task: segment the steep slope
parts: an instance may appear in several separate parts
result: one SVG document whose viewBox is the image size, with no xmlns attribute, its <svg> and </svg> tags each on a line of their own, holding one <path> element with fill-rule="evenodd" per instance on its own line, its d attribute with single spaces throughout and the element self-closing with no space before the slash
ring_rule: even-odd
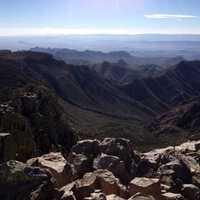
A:
<svg viewBox="0 0 200 200">
<path fill-rule="evenodd" d="M 184 61 L 155 77 L 140 79 L 142 80 L 134 80 L 132 83 L 121 86 L 121 90 L 127 95 L 136 100 L 142 103 L 153 110 L 158 113 L 162 112 L 174 106 L 178 103 L 183 101 L 186 99 L 200 95 L 200 62 L 198 61 L 188 62 Z"/>
<path fill-rule="evenodd" d="M 198 97 L 185 102 L 177 106 L 169 111 L 164 113 L 156 118 L 149 126 L 149 129 L 155 134 L 159 136 L 165 134 L 171 135 L 180 133 L 184 133 L 190 138 L 194 137 L 198 137 L 200 129 L 200 98 Z"/>
<path fill-rule="evenodd" d="M 152 111 L 141 104 L 125 95 L 114 85 L 100 76 L 94 71 L 90 69 L 86 66 L 80 66 L 66 65 L 64 62 L 55 60 L 49 56 L 47 60 L 43 59 L 43 60 L 37 58 L 38 53 L 29 53 L 29 56 L 25 57 L 24 61 L 31 70 L 35 77 L 46 80 L 64 100 L 83 109 L 114 116 L 122 118 L 144 118 L 154 114 Z"/>
<path fill-rule="evenodd" d="M 123 84 L 127 82 L 131 81 L 137 78 L 137 79 L 141 78 L 141 75 L 138 70 L 134 70 L 129 68 L 127 63 L 123 60 L 120 60 L 116 63 L 112 63 L 105 61 L 103 63 L 94 65 L 93 64 L 92 69 L 102 76 L 102 77 L 115 83 L 116 84 Z"/>
<path fill-rule="evenodd" d="M 182 131 L 172 137 L 165 134 L 165 137 L 157 135 L 155 131 L 149 133 L 143 127 L 144 124 L 148 124 L 153 117 L 174 108 L 179 104 L 190 98 L 193 98 L 200 95 L 200 62 L 198 61 L 188 62 L 184 61 L 172 67 L 157 74 L 137 79 L 133 79 L 133 81 L 128 83 L 122 81 L 120 85 L 110 80 L 105 80 L 105 76 L 101 76 L 95 71 L 85 66 L 79 66 L 65 65 L 64 63 L 57 61 L 48 59 L 48 65 L 44 63 L 41 68 L 41 59 L 38 64 L 33 58 L 26 57 L 26 61 L 31 69 L 36 70 L 44 77 L 64 100 L 76 107 L 75 109 L 70 106 L 70 109 L 78 113 L 78 118 L 83 115 L 84 121 L 90 120 L 86 128 L 84 124 L 80 131 L 84 130 L 83 137 L 89 137 L 116 136 L 125 136 L 136 141 L 136 143 L 144 145 L 147 144 L 152 145 L 152 143 L 166 145 L 177 140 L 187 138 L 186 131 Z M 117 71 L 117 75 L 121 75 L 121 71 Z"/>
<path fill-rule="evenodd" d="M 157 72 L 147 71 L 145 76 L 145 66 L 141 70 L 136 72 L 131 70 L 123 69 L 127 66 L 121 66 L 126 63 L 119 62 L 117 66 L 111 66 L 105 63 L 100 68 L 98 65 L 91 70 L 85 66 L 76 66 L 76 67 L 68 65 L 68 70 L 64 67 L 59 68 L 56 73 L 63 72 L 58 75 L 55 81 L 62 97 L 85 109 L 94 110 L 101 113 L 103 109 L 106 114 L 111 113 L 120 116 L 128 117 L 133 116 L 141 116 L 140 119 L 145 117 L 145 113 L 150 117 L 156 114 L 158 114 L 166 110 L 182 98 L 187 98 L 190 96 L 198 95 L 198 91 L 190 91 L 190 87 L 192 87 L 193 83 L 188 83 L 192 86 L 187 86 L 186 82 L 187 76 L 183 81 L 182 78 L 188 75 L 185 71 L 188 66 L 187 65 L 192 65 L 189 62 L 182 62 L 173 68 L 167 70 L 163 70 L 163 73 Z M 47 71 L 48 75 L 52 74 L 49 67 L 46 69 L 41 69 Z M 117 79 L 122 85 L 121 87 L 115 84 Z M 68 71 L 68 76 L 62 76 L 67 73 L 63 71 Z M 191 70 L 192 71 L 196 70 L 196 66 Z M 54 72 L 51 76 L 55 77 Z M 141 78 L 136 79 L 136 76 Z M 66 86 L 69 89 L 66 91 Z M 31 60 L 30 66 L 33 62 Z"/>
<path fill-rule="evenodd" d="M 145 79 L 143 78 L 150 77 L 154 77 L 157 75 L 161 74 L 165 69 L 163 69 L 160 67 L 156 65 L 142 65 L 134 69 L 131 69 L 129 65 L 123 60 L 120 60 L 116 63 L 104 62 L 100 64 L 93 65 L 92 68 L 95 71 L 107 80 L 109 80 L 118 85 L 122 85 L 130 83 L 134 80 Z"/>
<path fill-rule="evenodd" d="M 150 117 L 156 113 L 160 113 L 179 102 L 190 97 L 197 96 L 200 88 L 199 83 L 199 78 L 200 74 L 199 70 L 200 62 L 182 62 L 175 66 L 152 77 L 134 79 L 130 84 L 125 81 L 128 75 L 130 77 L 132 72 L 120 68 L 122 62 L 119 63 L 120 66 L 114 66 L 104 63 L 104 66 L 99 69 L 98 73 L 94 70 L 89 69 L 87 66 L 80 66 L 66 65 L 64 62 L 55 60 L 50 55 L 42 53 L 26 52 L 19 52 L 3 57 L 8 59 L 7 63 L 13 62 L 22 73 L 19 74 L 20 78 L 17 79 L 23 81 L 23 73 L 29 73 L 32 79 L 46 81 L 64 100 L 83 109 L 95 111 L 99 113 L 104 113 L 110 115 L 115 115 L 119 117 L 135 117 L 142 116 L 139 118 Z M 121 78 L 121 86 L 112 83 L 112 78 L 116 80 Z M 13 79 L 5 76 L 9 87 L 9 81 L 14 81 Z M 112 74 L 115 77 L 111 77 Z M 100 73 L 103 77 L 99 75 Z"/>
<path fill-rule="evenodd" d="M 1 94 L 11 92 L 9 98 L 2 97 L 2 102 L 8 101 L 13 92 L 18 88 L 23 88 L 30 84 L 36 85 L 36 92 L 38 85 L 42 85 L 46 88 L 52 90 L 63 99 L 61 110 L 63 109 L 63 114 L 67 113 L 67 119 L 80 133 L 81 138 L 98 137 L 100 138 L 107 135 L 124 136 L 141 139 L 142 132 L 142 120 L 147 119 L 153 115 L 152 111 L 147 108 L 138 102 L 131 99 L 120 91 L 116 85 L 106 80 L 97 73 L 86 66 L 80 66 L 66 65 L 64 62 L 55 60 L 52 56 L 43 53 L 21 52 L 9 53 L 0 56 L 1 68 L 0 68 L 2 77 L 0 82 Z M 25 89 L 22 96 L 28 92 Z M 63 142 L 66 142 L 60 137 Z"/>
<path fill-rule="evenodd" d="M 9 53 L 5 55 L 0 55 L 0 132 L 5 134 L 0 134 L 0 150 L 1 148 L 0 158 L 1 162 L 3 157 L 7 157 L 11 159 L 25 160 L 33 156 L 40 155 L 55 150 L 60 150 L 64 149 L 67 151 L 74 144 L 75 140 L 74 131 L 70 128 L 69 123 L 70 117 L 65 113 L 63 113 L 63 106 L 60 100 L 48 86 L 44 81 L 40 81 L 32 76 L 31 72 L 25 64 L 24 61 L 24 54 L 18 53 L 15 54 Z M 2 155 L 4 151 L 6 155 Z"/>
</svg>

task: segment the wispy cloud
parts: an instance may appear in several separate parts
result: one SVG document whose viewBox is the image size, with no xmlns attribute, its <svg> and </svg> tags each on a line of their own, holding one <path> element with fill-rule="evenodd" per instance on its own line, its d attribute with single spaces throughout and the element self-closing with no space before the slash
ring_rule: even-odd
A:
<svg viewBox="0 0 200 200">
<path fill-rule="evenodd" d="M 190 15 L 174 14 L 147 14 L 149 15 L 144 15 L 145 18 L 154 19 L 191 19 L 198 18 L 198 16 Z"/>
</svg>

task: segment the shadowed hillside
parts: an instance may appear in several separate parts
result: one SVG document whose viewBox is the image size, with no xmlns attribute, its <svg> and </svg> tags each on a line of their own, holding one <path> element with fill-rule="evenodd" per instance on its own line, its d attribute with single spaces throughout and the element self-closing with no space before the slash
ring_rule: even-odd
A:
<svg viewBox="0 0 200 200">
<path fill-rule="evenodd" d="M 104 63 L 104 71 L 86 66 L 67 65 L 62 61 L 55 60 L 52 56 L 44 53 L 28 52 L 5 52 L 0 55 L 1 72 L 0 89 L 9 95 L 9 91 L 13 92 L 18 88 L 23 88 L 29 84 L 42 86 L 53 92 L 61 98 L 59 101 L 62 105 L 64 113 L 67 113 L 70 124 L 78 131 L 81 138 L 112 136 L 118 136 L 131 138 L 139 147 L 141 143 L 144 146 L 159 143 L 159 136 L 149 131 L 146 127 L 155 117 L 175 107 L 186 100 L 198 96 L 200 91 L 199 81 L 200 75 L 200 62 L 196 61 L 192 62 L 182 62 L 172 67 L 154 74 L 149 75 L 141 76 L 137 78 L 129 76 L 129 82 L 122 78 L 120 84 L 117 80 L 121 74 L 134 74 L 134 72 L 123 67 L 124 62 L 119 62 L 116 69 L 114 64 Z M 5 100 L 6 96 L 2 96 L 3 101 L 7 101 L 10 97 Z M 157 140 L 151 140 L 156 136 Z M 25 95 L 28 91 L 24 90 Z M 142 71 L 147 68 L 143 67 Z"/>
</svg>

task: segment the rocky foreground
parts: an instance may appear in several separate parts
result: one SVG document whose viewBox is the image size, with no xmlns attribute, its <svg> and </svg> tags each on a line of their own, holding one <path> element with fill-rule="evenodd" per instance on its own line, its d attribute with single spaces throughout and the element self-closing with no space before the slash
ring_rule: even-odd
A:
<svg viewBox="0 0 200 200">
<path fill-rule="evenodd" d="M 196 200 L 200 199 L 200 141 L 188 142 L 176 147 L 170 147 L 163 149 L 159 149 L 146 153 L 137 153 L 130 141 L 122 138 L 106 138 L 102 141 L 94 140 L 86 140 L 80 141 L 72 147 L 69 154 L 54 152 L 38 157 L 30 159 L 25 163 L 12 160 L 0 164 L 0 199 L 4 200 L 85 200 L 121 200 L 125 199 L 134 200 Z"/>
</svg>

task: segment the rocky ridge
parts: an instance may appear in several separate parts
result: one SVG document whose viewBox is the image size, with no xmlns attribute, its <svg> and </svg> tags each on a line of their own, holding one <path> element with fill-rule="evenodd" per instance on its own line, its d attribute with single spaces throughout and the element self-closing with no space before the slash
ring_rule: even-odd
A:
<svg viewBox="0 0 200 200">
<path fill-rule="evenodd" d="M 135 151 L 134 147 L 129 140 L 121 138 L 106 138 L 100 141 L 98 140 L 83 140 L 76 143 L 71 149 L 69 153 L 64 153 L 54 152 L 38 157 L 30 159 L 24 163 L 12 160 L 0 164 L 0 198 L 11 200 L 17 199 L 46 200 L 113 200 L 122 200 L 126 199 L 131 200 L 175 200 L 179 199 L 188 200 L 200 200 L 200 141 L 190 141 L 177 146 L 173 146 L 162 149 L 156 149 L 150 152 L 142 153 Z"/>
</svg>

